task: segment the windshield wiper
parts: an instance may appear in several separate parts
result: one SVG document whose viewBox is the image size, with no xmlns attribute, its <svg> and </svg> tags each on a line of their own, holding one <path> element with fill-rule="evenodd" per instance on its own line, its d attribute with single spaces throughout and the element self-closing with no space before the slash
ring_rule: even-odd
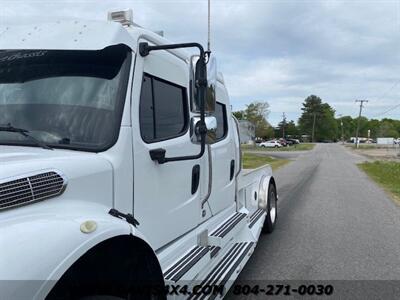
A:
<svg viewBox="0 0 400 300">
<path fill-rule="evenodd" d="M 0 126 L 0 133 L 1 131 L 6 132 L 15 132 L 20 134 L 27 138 L 31 139 L 37 145 L 45 149 L 52 150 L 54 149 L 52 148 L 43 142 L 30 135 L 28 130 L 20 128 L 13 127 L 11 124 L 7 124 L 6 126 Z"/>
</svg>

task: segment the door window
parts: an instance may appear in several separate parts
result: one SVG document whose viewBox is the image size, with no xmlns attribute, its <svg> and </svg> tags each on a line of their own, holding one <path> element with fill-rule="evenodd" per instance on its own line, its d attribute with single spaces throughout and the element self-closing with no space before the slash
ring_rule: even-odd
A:
<svg viewBox="0 0 400 300">
<path fill-rule="evenodd" d="M 144 73 L 140 102 L 140 127 L 142 138 L 146 143 L 150 143 L 173 138 L 183 135 L 187 131 L 188 123 L 188 107 L 186 93 L 186 88 L 179 86 L 167 81 L 145 74 Z"/>
</svg>

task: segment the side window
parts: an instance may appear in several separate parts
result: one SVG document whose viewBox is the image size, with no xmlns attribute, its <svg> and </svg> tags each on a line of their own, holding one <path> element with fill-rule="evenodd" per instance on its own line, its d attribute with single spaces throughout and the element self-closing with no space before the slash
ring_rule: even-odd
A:
<svg viewBox="0 0 400 300">
<path fill-rule="evenodd" d="M 217 102 L 216 105 L 214 115 L 216 117 L 217 121 L 216 141 L 217 142 L 224 139 L 227 133 L 227 123 L 226 108 L 224 104 Z"/>
<path fill-rule="evenodd" d="M 143 79 L 139 110 L 140 128 L 143 140 L 148 143 L 159 141 L 176 137 L 181 135 L 187 130 L 188 122 L 188 106 L 185 88 L 163 80 L 145 74 Z"/>
<path fill-rule="evenodd" d="M 144 141 L 148 141 L 154 139 L 155 133 L 153 104 L 152 87 L 151 78 L 144 75 L 141 89 L 140 104 L 139 108 L 140 128 L 142 137 Z"/>
</svg>

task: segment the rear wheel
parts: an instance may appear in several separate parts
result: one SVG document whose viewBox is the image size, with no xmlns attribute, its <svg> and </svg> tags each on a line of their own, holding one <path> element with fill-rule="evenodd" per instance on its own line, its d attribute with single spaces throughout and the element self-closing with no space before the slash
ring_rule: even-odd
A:
<svg viewBox="0 0 400 300">
<path fill-rule="evenodd" d="M 271 183 L 270 183 L 268 191 L 267 213 L 267 215 L 264 221 L 264 223 L 262 231 L 264 233 L 269 233 L 273 232 L 276 223 L 277 217 L 277 199 L 276 190 L 275 186 Z"/>
</svg>

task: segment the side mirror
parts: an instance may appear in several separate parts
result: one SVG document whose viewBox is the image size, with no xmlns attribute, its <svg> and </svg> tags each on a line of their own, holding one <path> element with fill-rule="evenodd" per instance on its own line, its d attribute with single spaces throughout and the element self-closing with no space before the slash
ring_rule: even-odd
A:
<svg viewBox="0 0 400 300">
<path fill-rule="evenodd" d="M 207 144 L 211 144 L 215 142 L 216 141 L 217 121 L 215 117 L 213 116 L 206 116 L 205 119 L 206 129 L 207 127 L 206 142 Z M 199 125 L 200 117 L 193 117 L 191 120 L 191 139 L 193 143 L 200 143 L 201 139 L 201 137 L 199 131 Z"/>
<path fill-rule="evenodd" d="M 192 82 L 191 109 L 195 113 L 200 113 L 200 100 L 197 83 L 198 81 L 203 79 L 205 74 L 207 82 L 207 86 L 205 100 L 205 113 L 212 113 L 215 111 L 216 101 L 217 72 L 217 65 L 215 57 L 210 57 L 208 63 L 206 65 L 200 61 L 198 56 L 193 56 L 191 65 L 192 71 L 191 70 Z"/>
<path fill-rule="evenodd" d="M 142 57 L 146 57 L 151 51 L 176 49 L 181 48 L 198 48 L 200 55 L 193 69 L 194 63 L 192 58 L 190 66 L 191 70 L 190 74 L 191 86 L 191 107 L 192 111 L 198 111 L 200 116 L 198 121 L 192 120 L 191 129 L 193 135 L 200 135 L 200 144 L 201 148 L 199 153 L 194 155 L 179 156 L 173 157 L 166 157 L 166 150 L 162 148 L 153 149 L 149 151 L 150 156 L 153 161 L 157 161 L 159 164 L 163 164 L 167 162 L 198 159 L 202 157 L 205 151 L 205 146 L 208 135 L 213 135 L 215 140 L 216 133 L 215 135 L 217 121 L 212 117 L 215 120 L 209 119 L 207 120 L 206 112 L 213 112 L 215 109 L 215 100 L 216 82 L 210 93 L 212 99 L 211 104 L 207 108 L 206 99 L 207 91 L 208 87 L 207 82 L 207 65 L 206 61 L 207 57 L 203 47 L 198 43 L 168 44 L 151 46 L 146 42 L 139 42 L 139 52 Z M 216 78 L 216 63 L 210 65 L 215 67 L 215 80 Z"/>
</svg>

